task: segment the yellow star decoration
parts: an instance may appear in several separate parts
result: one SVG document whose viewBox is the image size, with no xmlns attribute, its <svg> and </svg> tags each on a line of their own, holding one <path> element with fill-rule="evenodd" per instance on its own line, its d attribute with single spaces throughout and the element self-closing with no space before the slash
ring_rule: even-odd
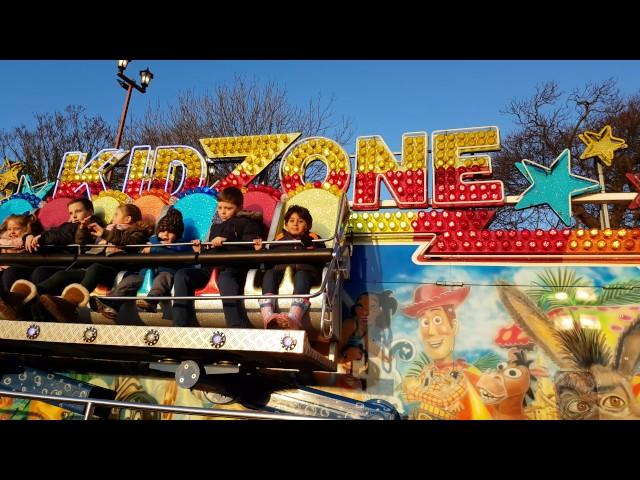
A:
<svg viewBox="0 0 640 480">
<path fill-rule="evenodd" d="M 19 180 L 18 173 L 24 168 L 24 164 L 17 162 L 11 163 L 5 156 L 4 161 L 4 166 L 5 170 L 0 175 L 0 192 L 4 190 L 4 196 L 7 197 L 12 193 L 12 189 L 6 188 L 13 183 L 18 184 Z"/>
<path fill-rule="evenodd" d="M 606 125 L 601 131 L 597 133 L 589 131 L 579 135 L 579 138 L 587 147 L 579 159 L 585 159 L 597 156 L 609 168 L 612 164 L 614 153 L 616 150 L 627 148 L 628 146 L 623 139 L 612 136 L 612 126 Z"/>
</svg>

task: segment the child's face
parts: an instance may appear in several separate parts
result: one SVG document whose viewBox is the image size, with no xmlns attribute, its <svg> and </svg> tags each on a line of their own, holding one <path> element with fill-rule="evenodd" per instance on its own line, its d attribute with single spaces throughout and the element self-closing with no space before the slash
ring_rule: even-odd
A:
<svg viewBox="0 0 640 480">
<path fill-rule="evenodd" d="M 166 244 L 175 243 L 177 239 L 177 235 L 174 233 L 166 231 L 162 231 L 157 234 L 158 238 L 162 244 Z"/>
<path fill-rule="evenodd" d="M 308 225 L 306 221 L 297 214 L 293 213 L 290 217 L 285 226 L 288 232 L 292 235 L 296 236 L 304 234 L 308 229 Z"/>
<path fill-rule="evenodd" d="M 68 206 L 68 210 L 70 222 L 74 223 L 78 223 L 87 218 L 93 215 L 93 210 L 87 210 L 83 204 L 79 202 L 73 203 Z"/>
<path fill-rule="evenodd" d="M 117 208 L 112 220 L 112 223 L 116 225 L 129 224 L 131 223 L 131 216 L 127 215 L 121 208 Z"/>
<path fill-rule="evenodd" d="M 232 218 L 237 214 L 240 209 L 238 206 L 233 203 L 224 201 L 218 201 L 217 212 L 219 216 L 223 221 L 227 221 L 228 219 Z"/>
<path fill-rule="evenodd" d="M 26 226 L 24 226 L 19 222 L 15 220 L 7 220 L 7 227 L 6 232 L 10 238 L 19 238 L 23 236 L 26 232 Z"/>
</svg>

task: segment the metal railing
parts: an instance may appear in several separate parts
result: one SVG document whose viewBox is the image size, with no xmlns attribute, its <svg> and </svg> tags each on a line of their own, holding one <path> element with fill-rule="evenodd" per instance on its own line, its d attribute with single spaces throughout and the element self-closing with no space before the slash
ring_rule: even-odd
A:
<svg viewBox="0 0 640 480">
<path fill-rule="evenodd" d="M 264 294 L 258 295 L 213 295 L 191 296 L 146 296 L 142 297 L 134 296 L 114 296 L 96 295 L 96 297 L 112 300 L 134 300 L 143 298 L 146 300 L 158 301 L 167 300 L 206 300 L 210 299 L 221 300 L 229 300 L 266 299 L 304 298 L 309 299 L 322 295 L 327 286 L 329 275 L 326 274 L 317 292 L 306 294 L 277 294 L 265 296 Z M 327 267 L 330 271 L 336 266 L 337 258 L 333 253 L 332 259 Z"/>
<path fill-rule="evenodd" d="M 85 405 L 85 410 L 83 416 L 84 420 L 90 420 L 93 414 L 93 411 L 96 406 L 104 406 L 112 408 L 117 408 L 129 410 L 143 410 L 194 415 L 201 416 L 228 417 L 234 417 L 244 419 L 294 420 L 323 420 L 322 418 L 288 414 L 284 414 L 264 412 L 255 412 L 204 408 L 146 404 L 101 399 L 89 398 L 84 399 L 71 397 L 47 395 L 32 393 L 7 391 L 1 390 L 0 397 L 5 396 L 23 398 L 48 402 L 81 404 Z"/>
<path fill-rule="evenodd" d="M 324 321 L 327 298 L 326 292 L 331 272 L 338 267 L 341 255 L 341 243 L 344 237 L 348 222 L 344 221 L 346 201 L 346 194 L 341 197 L 333 235 L 327 238 L 311 240 L 316 243 L 335 240 L 332 250 L 332 258 L 327 267 L 329 272 L 324 277 L 317 292 L 306 294 L 284 294 L 268 295 L 269 299 L 286 299 L 297 298 L 310 299 L 324 294 L 321 317 Z M 210 299 L 219 300 L 261 300 L 267 298 L 263 295 L 230 295 L 172 296 L 118 296 L 96 295 L 97 298 L 124 301 L 128 300 L 133 301 L 142 298 L 153 301 L 192 300 L 206 300 Z M 43 245 L 39 247 L 77 248 L 76 255 L 81 253 L 82 248 L 107 248 L 111 247 L 126 248 L 148 248 L 163 247 L 168 248 L 176 246 L 193 246 L 193 242 L 179 242 L 170 244 L 132 244 L 128 245 L 94 244 Z M 301 240 L 287 240 L 283 241 L 263 241 L 262 245 L 279 244 L 302 244 Z M 225 242 L 224 245 L 244 246 L 254 245 L 254 242 Z M 212 242 L 200 242 L 199 245 L 212 245 Z"/>
<path fill-rule="evenodd" d="M 110 300 L 135 300 L 141 298 L 153 301 L 188 300 L 206 300 L 210 299 L 219 300 L 261 300 L 266 298 L 273 299 L 287 299 L 298 298 L 309 299 L 314 298 L 323 294 L 327 288 L 330 275 L 330 272 L 338 266 L 340 249 L 340 242 L 336 241 L 332 249 L 332 259 L 327 266 L 328 272 L 324 277 L 318 290 L 316 293 L 302 294 L 276 294 L 265 297 L 265 295 L 224 295 L 178 296 L 148 296 L 142 297 L 134 296 L 96 296 L 99 298 L 104 298 Z M 334 233 L 331 237 L 325 239 L 313 240 L 318 242 L 323 241 L 329 241 L 335 239 L 342 240 L 346 226 L 346 222 L 342 222 L 344 214 L 345 196 L 342 195 L 337 218 Z M 235 245 L 252 245 L 252 242 L 230 242 L 224 244 Z M 303 243 L 298 241 L 271 241 L 263 243 Z M 324 314 L 325 303 L 323 300 L 323 306 L 322 311 Z M 193 245 L 190 243 L 183 243 L 179 245 Z"/>
</svg>

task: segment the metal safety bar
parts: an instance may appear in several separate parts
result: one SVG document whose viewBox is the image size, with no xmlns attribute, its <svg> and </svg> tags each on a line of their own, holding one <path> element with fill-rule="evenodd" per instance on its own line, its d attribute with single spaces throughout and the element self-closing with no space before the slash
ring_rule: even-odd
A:
<svg viewBox="0 0 640 480">
<path fill-rule="evenodd" d="M 144 300 L 159 301 L 184 300 L 204 300 L 212 298 L 216 300 L 261 300 L 267 297 L 263 295 L 204 295 L 202 296 L 145 296 Z M 335 242 L 332 252 L 332 259 L 327 266 L 329 272 L 324 278 L 317 292 L 313 294 L 285 294 L 269 295 L 268 298 L 273 299 L 282 299 L 299 298 L 310 299 L 322 295 L 327 286 L 331 271 L 337 267 L 339 247 L 339 242 Z M 342 195 L 340 204 L 334 233 L 330 239 L 338 238 L 342 239 L 344 231 L 344 227 L 341 222 L 345 203 L 345 196 Z M 95 296 L 111 300 L 135 300 L 141 297 L 137 296 Z M 251 242 L 229 242 L 230 244 L 254 244 Z M 323 314 L 325 307 L 323 301 Z M 269 242 L 273 244 L 279 242 Z"/>
<path fill-rule="evenodd" d="M 169 248 L 177 246 L 206 246 L 213 245 L 213 242 L 202 242 L 195 244 L 192 242 L 176 242 L 178 243 L 154 244 L 149 243 L 145 244 L 129 244 L 125 245 L 105 244 L 72 244 L 64 246 L 57 245 L 60 248 L 78 247 L 99 248 L 107 248 L 111 247 L 122 248 L 154 248 L 156 247 Z M 302 244 L 302 240 L 285 240 L 277 241 L 262 241 L 262 245 L 279 244 Z M 223 242 L 223 246 L 228 245 L 237 246 L 254 245 L 254 242 Z M 310 241 L 317 243 L 326 241 L 324 239 L 313 239 Z"/>
<path fill-rule="evenodd" d="M 311 294 L 287 294 L 267 295 L 230 295 L 224 296 L 220 295 L 186 296 L 146 296 L 142 297 L 134 296 L 116 296 L 94 295 L 98 298 L 103 298 L 111 300 L 134 300 L 142 298 L 146 300 L 160 301 L 165 300 L 204 300 L 208 299 L 223 300 L 235 300 L 256 299 L 258 300 L 266 298 L 272 299 L 299 298 L 311 299 L 321 295 L 326 287 L 328 282 L 329 274 L 326 274 L 320 286 L 318 292 Z M 333 252 L 331 261 L 327 267 L 330 272 L 337 262 L 337 256 Z"/>
<path fill-rule="evenodd" d="M 175 246 L 193 246 L 193 242 L 179 242 L 168 244 L 129 244 L 125 245 L 105 244 L 80 244 L 56 245 L 48 244 L 38 246 L 49 248 L 77 248 L 81 247 L 100 248 L 118 247 L 121 248 L 135 248 L 160 247 L 169 248 Z M 310 240 L 314 243 L 328 242 L 335 239 L 341 223 L 345 202 L 345 195 L 341 195 L 341 197 L 336 224 L 333 236 L 326 238 L 314 239 Z M 279 241 L 274 240 L 270 241 L 263 241 L 262 245 L 279 244 L 302 244 L 301 240 L 283 240 Z M 241 246 L 246 245 L 254 245 L 253 241 L 247 242 L 224 242 L 223 245 Z M 200 242 L 199 245 L 213 245 L 213 242 Z M 24 248 L 22 247 L 9 246 L 5 247 L 0 245 L 0 248 Z"/>
<path fill-rule="evenodd" d="M 145 248 L 149 247 L 153 248 L 158 247 L 165 248 L 169 248 L 177 246 L 194 246 L 198 245 L 207 246 L 214 244 L 211 242 L 200 242 L 199 244 L 195 244 L 192 242 L 176 242 L 178 243 L 154 244 L 149 243 L 143 244 L 128 244 L 124 245 L 108 244 L 79 244 L 57 245 L 41 245 L 40 248 L 79 248 L 84 247 L 93 249 L 94 248 L 107 248 L 111 247 L 122 248 Z M 302 244 L 302 240 L 284 240 L 274 241 L 262 241 L 262 245 L 279 244 Z M 235 246 L 254 245 L 254 242 L 223 242 L 223 246 L 228 245 Z M 332 236 L 327 239 L 312 239 L 311 242 L 316 243 L 326 242 L 331 240 L 335 237 Z M 24 249 L 24 247 L 4 246 L 0 245 L 0 248 Z"/>
<path fill-rule="evenodd" d="M 636 261 L 640 261 L 640 255 L 635 253 L 631 254 L 617 253 L 612 255 L 596 254 L 591 255 L 585 254 L 533 254 L 529 252 L 523 251 L 520 255 L 514 254 L 461 254 L 437 253 L 427 253 L 420 255 L 425 258 L 444 259 L 478 259 L 513 260 L 528 261 L 526 260 L 540 261 L 544 259 L 555 260 L 589 259 L 592 260 L 606 260 L 610 261 L 615 260 Z"/>
<path fill-rule="evenodd" d="M 6 391 L 2 390 L 0 393 L 0 397 L 5 396 L 23 398 L 48 402 L 84 404 L 85 406 L 84 420 L 89 420 L 93 413 L 95 406 L 104 406 L 129 410 L 145 410 L 174 413 L 181 413 L 202 416 L 214 416 L 235 417 L 247 419 L 295 420 L 323 420 L 322 418 L 288 414 L 284 414 L 261 412 L 248 412 L 233 410 L 213 409 L 194 407 L 188 407 L 157 405 L 128 402 L 90 398 L 83 399 L 72 397 L 58 396 L 21 392 Z"/>
</svg>

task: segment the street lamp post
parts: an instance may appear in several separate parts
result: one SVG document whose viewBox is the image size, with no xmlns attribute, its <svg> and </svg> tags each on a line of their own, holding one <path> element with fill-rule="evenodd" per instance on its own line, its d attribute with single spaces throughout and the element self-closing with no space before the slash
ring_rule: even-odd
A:
<svg viewBox="0 0 640 480">
<path fill-rule="evenodd" d="M 140 86 L 133 80 L 127 77 L 124 72 L 131 60 L 118 60 L 118 67 L 119 71 L 117 72 L 118 82 L 127 92 L 116 140 L 115 149 L 120 148 L 123 131 L 132 91 L 134 88 L 144 94 L 150 82 L 153 78 L 153 74 L 148 68 L 144 70 L 140 71 Z"/>
</svg>

